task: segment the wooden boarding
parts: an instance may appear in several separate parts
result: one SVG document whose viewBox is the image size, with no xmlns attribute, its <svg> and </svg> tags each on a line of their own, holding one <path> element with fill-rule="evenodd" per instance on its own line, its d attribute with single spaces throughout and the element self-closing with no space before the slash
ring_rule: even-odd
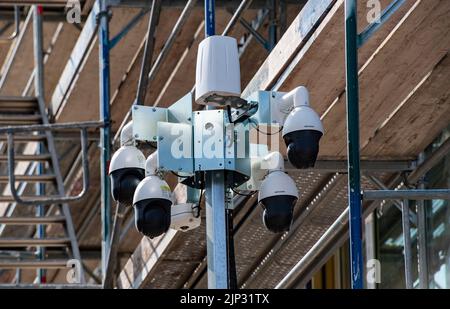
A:
<svg viewBox="0 0 450 309">
<path fill-rule="evenodd" d="M 437 136 L 445 126 L 450 124 L 450 58 L 448 53 L 446 55 L 420 87 L 401 107 L 392 114 L 388 122 L 382 124 L 366 142 L 363 146 L 363 156 L 367 153 L 385 157 L 399 157 L 405 154 L 421 152 L 429 143 L 428 141 L 430 137 Z M 394 146 L 386 148 L 386 144 Z M 447 80 L 447 86 L 444 85 Z"/>
<path fill-rule="evenodd" d="M 21 31 L 24 31 L 22 39 L 11 44 L 10 45 L 10 53 L 14 48 L 16 44 L 20 44 L 13 59 L 7 75 L 5 75 L 6 65 L 6 60 L 2 67 L 2 75 L 1 79 L 5 79 L 0 91 L 0 95 L 19 96 L 23 94 L 34 68 L 33 31 L 33 24 L 32 11 L 25 21 L 21 25 Z M 56 29 L 57 24 L 53 23 L 49 23 L 43 25 L 43 34 L 44 42 L 43 40 L 44 51 L 47 50 L 50 45 L 52 38 Z M 2 49 L 4 45 L 0 43 Z"/>
<path fill-rule="evenodd" d="M 195 9 L 188 19 L 178 38 L 174 43 L 170 52 L 155 78 L 150 84 L 146 98 L 147 105 L 151 105 L 155 98 L 155 94 L 160 92 L 167 77 L 171 72 L 177 61 L 181 55 L 184 49 L 188 47 L 196 30 L 199 26 L 203 18 L 203 13 Z M 141 69 L 143 48 L 146 40 L 144 38 L 139 49 L 123 78 L 121 83 L 118 87 L 112 99 L 112 106 L 111 110 L 113 122 L 113 131 L 115 132 L 121 123 L 124 116 L 128 111 L 136 96 L 137 87 Z M 157 45 L 153 53 L 153 61 L 156 59 L 167 37 L 172 25 L 167 27 L 167 31 L 163 31 L 158 25 L 157 34 Z M 174 16 L 173 19 L 178 19 L 178 16 Z"/>
<path fill-rule="evenodd" d="M 440 62 L 442 58 L 450 49 L 450 36 L 448 35 L 450 27 L 450 21 L 447 17 L 450 12 L 450 3 L 445 1 L 428 1 L 427 3 L 419 2 L 402 24 L 374 54 L 360 74 L 360 131 L 362 145 L 366 145 L 367 141 L 396 108 L 410 95 L 421 82 L 424 77 Z M 346 156 L 345 117 L 345 96 L 341 96 L 338 102 L 334 105 L 323 119 L 326 132 L 321 145 L 321 155 L 330 156 Z M 437 135 L 421 134 L 422 140 L 414 140 L 425 148 Z M 441 115 L 436 113 L 434 121 L 428 121 L 440 131 L 447 126 L 449 122 L 437 123 Z M 413 157 L 417 156 L 418 152 L 407 152 L 399 149 L 398 158 Z M 402 131 L 405 140 L 409 140 L 411 135 L 417 135 L 417 130 Z M 411 114 L 420 115 L 423 111 L 416 108 L 402 111 Z M 434 81 L 444 90 L 448 81 L 442 79 Z M 398 145 L 388 143 L 383 146 L 387 149 L 398 148 Z M 365 156 L 381 159 L 377 155 L 364 151 Z"/>
<path fill-rule="evenodd" d="M 58 122 L 64 122 L 76 120 L 78 121 L 95 120 L 99 118 L 99 93 L 98 44 L 97 39 L 95 39 L 83 66 L 73 85 L 61 107 L 58 108 L 56 117 Z M 120 43 L 111 50 L 110 59 L 111 80 L 110 85 L 113 92 L 120 83 L 122 77 L 140 44 L 140 40 L 144 36 L 147 26 L 147 17 L 141 19 L 137 25 L 122 39 Z M 137 9 L 112 9 L 113 15 L 110 25 L 110 38 L 112 38 L 141 10 Z"/>
</svg>

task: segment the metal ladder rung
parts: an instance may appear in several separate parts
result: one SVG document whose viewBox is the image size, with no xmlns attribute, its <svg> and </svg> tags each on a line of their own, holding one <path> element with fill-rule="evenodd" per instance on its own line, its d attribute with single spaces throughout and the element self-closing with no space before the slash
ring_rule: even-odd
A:
<svg viewBox="0 0 450 309">
<path fill-rule="evenodd" d="M 51 182 L 55 180 L 55 175 L 53 174 L 42 174 L 40 175 L 15 175 L 15 179 L 16 181 L 27 182 Z M 10 181 L 9 180 L 8 176 L 4 175 L 0 175 L 0 183 L 7 183 Z"/>
<path fill-rule="evenodd" d="M 13 196 L 9 195 L 4 195 L 0 196 L 0 203 L 12 203 L 16 202 L 16 201 Z M 33 200 L 31 199 L 35 198 L 39 196 L 26 196 L 20 195 L 20 198 L 26 200 Z M 3 217 L 0 217 L 0 221 L 1 219 Z"/>
<path fill-rule="evenodd" d="M 0 111 L 3 112 L 11 113 L 15 111 L 38 111 L 38 102 L 36 98 L 32 97 L 0 97 Z"/>
<path fill-rule="evenodd" d="M 16 112 L 16 113 L 27 112 L 27 113 L 32 112 L 36 112 L 38 108 L 38 105 L 34 102 L 0 102 L 0 112 L 3 113 L 10 114 Z"/>
<path fill-rule="evenodd" d="M 0 217 L 0 224 L 13 225 L 26 225 L 43 224 L 47 224 L 64 223 L 65 221 L 65 217 L 63 216 L 48 216 L 46 217 Z"/>
<path fill-rule="evenodd" d="M 4 114 L 0 114 L 0 124 L 3 125 L 22 125 L 33 124 L 37 124 L 41 123 L 42 119 L 43 118 L 39 115 L 35 115 L 17 114 L 6 115 Z"/>
<path fill-rule="evenodd" d="M 20 154 L 16 154 L 18 155 L 14 155 L 14 160 L 17 161 L 47 161 L 51 159 L 51 155 L 49 154 L 36 154 L 30 155 Z M 8 156 L 6 155 L 0 155 L 0 161 L 6 161 L 8 160 Z"/>
<path fill-rule="evenodd" d="M 36 97 L 26 96 L 0 96 L 0 105 L 4 103 L 13 103 L 28 102 L 32 102 L 37 103 L 37 99 Z"/>
<path fill-rule="evenodd" d="M 67 268 L 67 260 L 20 260 L 0 259 L 0 269 L 18 268 L 25 269 L 34 269 L 38 268 L 51 269 L 56 269 Z"/>
<path fill-rule="evenodd" d="M 30 246 L 53 247 L 64 247 L 70 244 L 70 238 L 45 238 L 41 239 L 37 238 L 0 238 L 0 247 L 26 247 Z"/>
<path fill-rule="evenodd" d="M 30 135 L 16 134 L 18 135 L 14 135 L 14 141 L 17 142 L 41 142 L 46 140 L 46 136 L 42 134 L 36 135 Z M 0 141 L 7 141 L 7 136 L 5 135 L 0 135 Z"/>
</svg>

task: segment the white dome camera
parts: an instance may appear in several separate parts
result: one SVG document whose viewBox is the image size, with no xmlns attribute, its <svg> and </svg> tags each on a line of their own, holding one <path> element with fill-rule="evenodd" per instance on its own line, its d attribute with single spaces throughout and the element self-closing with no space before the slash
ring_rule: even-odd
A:
<svg viewBox="0 0 450 309">
<path fill-rule="evenodd" d="M 319 142 L 324 133 L 324 129 L 319 116 L 310 106 L 309 92 L 305 87 L 301 86 L 282 96 L 281 100 L 278 101 L 278 108 L 281 114 L 288 111 L 288 115 L 284 121 L 282 133 L 287 149 L 287 155 L 290 162 L 298 169 L 304 169 L 314 167 L 319 151 Z"/>
<path fill-rule="evenodd" d="M 269 171 L 262 183 L 259 191 L 258 200 L 264 209 L 263 216 L 263 220 L 264 224 L 269 231 L 276 233 L 284 232 L 289 230 L 291 226 L 293 218 L 293 210 L 298 198 L 298 191 L 295 182 L 284 171 L 284 161 L 282 155 L 278 152 L 272 152 L 263 159 L 263 163 L 267 163 Z"/>
<path fill-rule="evenodd" d="M 132 138 L 130 138 L 132 127 L 131 122 L 124 127 L 121 133 L 121 148 L 115 152 L 111 160 L 109 170 L 109 174 L 111 181 L 111 192 L 114 200 L 127 205 L 132 205 L 133 195 L 135 190 L 139 183 L 144 177 L 145 171 L 144 167 L 145 161 L 145 157 L 141 151 L 134 146 L 134 142 Z"/>
<path fill-rule="evenodd" d="M 146 177 L 140 182 L 135 191 L 133 199 L 133 206 L 135 210 L 135 224 L 138 231 L 146 236 L 153 238 L 162 235 L 170 228 L 171 220 L 171 207 L 173 203 L 171 190 L 167 183 L 156 174 L 157 160 L 157 152 L 150 154 L 146 161 L 145 168 Z"/>
</svg>

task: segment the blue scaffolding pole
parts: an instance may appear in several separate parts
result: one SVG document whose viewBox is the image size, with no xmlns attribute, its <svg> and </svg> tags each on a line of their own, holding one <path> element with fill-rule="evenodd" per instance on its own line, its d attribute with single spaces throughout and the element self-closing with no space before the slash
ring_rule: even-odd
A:
<svg viewBox="0 0 450 309">
<path fill-rule="evenodd" d="M 348 190 L 350 234 L 351 277 L 352 289 L 363 289 L 363 275 L 362 220 L 362 206 L 360 175 L 360 151 L 359 128 L 359 93 L 358 70 L 358 44 L 357 21 L 357 7 L 356 0 L 345 0 L 345 30 L 346 52 L 346 79 L 347 89 L 346 94 L 347 116 L 347 135 L 348 157 Z"/>
<path fill-rule="evenodd" d="M 360 139 L 359 116 L 359 91 L 358 68 L 358 49 L 364 45 L 382 26 L 406 1 L 404 0 L 393 0 L 382 13 L 380 12 L 379 20 L 373 22 L 359 35 L 357 31 L 357 0 L 345 0 L 345 39 L 346 47 L 345 51 L 346 63 L 346 91 L 347 125 L 348 175 L 348 190 L 350 233 L 351 278 L 352 286 L 353 289 L 364 289 L 363 276 L 364 276 L 363 257 L 362 230 L 363 221 L 362 214 L 361 173 L 360 170 Z"/>
<path fill-rule="evenodd" d="M 109 24 L 109 14 L 107 0 L 99 0 L 100 8 L 98 17 L 99 27 L 99 78 L 99 91 L 100 117 L 105 125 L 101 128 L 100 137 L 101 150 L 100 173 L 102 186 L 101 187 L 101 201 L 102 235 L 102 276 L 105 277 L 106 267 L 110 241 L 111 229 L 111 211 L 110 184 L 108 174 L 110 155 L 111 128 L 110 125 L 110 70 L 109 63 L 110 59 Z"/>
</svg>

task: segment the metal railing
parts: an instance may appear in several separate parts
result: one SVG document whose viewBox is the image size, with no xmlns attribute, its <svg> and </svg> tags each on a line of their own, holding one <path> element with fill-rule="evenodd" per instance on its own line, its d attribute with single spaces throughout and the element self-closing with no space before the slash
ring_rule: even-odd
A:
<svg viewBox="0 0 450 309">
<path fill-rule="evenodd" d="M 12 196 L 16 202 L 25 205 L 31 205 L 54 204 L 72 202 L 82 199 L 86 194 L 89 188 L 89 169 L 87 128 L 97 128 L 105 126 L 103 121 L 89 121 L 87 122 L 56 124 L 33 125 L 29 126 L 11 126 L 3 128 L 0 128 L 0 134 L 5 133 L 7 134 L 8 146 L 8 177 Z M 15 187 L 16 177 L 14 170 L 15 163 L 14 144 L 14 134 L 17 133 L 47 131 L 66 130 L 69 129 L 78 129 L 80 132 L 82 158 L 83 174 L 83 189 L 77 196 L 53 196 L 38 198 L 37 196 L 32 198 L 24 199 L 20 197 Z"/>
<path fill-rule="evenodd" d="M 14 9 L 15 29 L 13 33 L 7 37 L 0 37 L 0 42 L 6 42 L 11 41 L 18 37 L 18 36 L 20 32 L 20 10 L 19 6 L 15 6 Z"/>
</svg>

